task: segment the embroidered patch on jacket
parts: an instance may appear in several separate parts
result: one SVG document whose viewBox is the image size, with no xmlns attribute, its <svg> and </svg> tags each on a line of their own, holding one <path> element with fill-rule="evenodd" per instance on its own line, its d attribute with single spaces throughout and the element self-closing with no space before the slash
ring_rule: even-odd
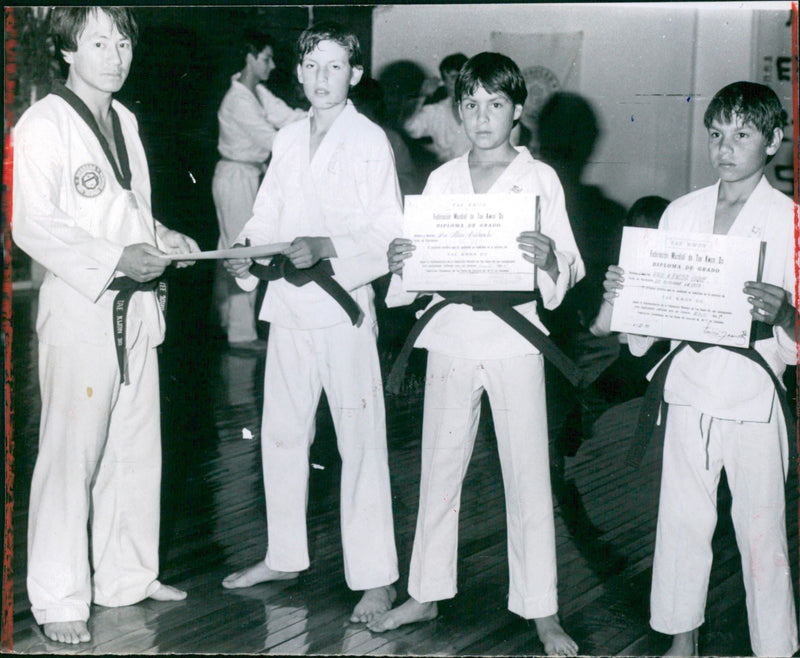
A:
<svg viewBox="0 0 800 658">
<path fill-rule="evenodd" d="M 102 192 L 105 187 L 105 178 L 101 169 L 96 165 L 92 163 L 87 163 L 79 167 L 76 171 L 74 177 L 74 182 L 76 190 L 82 195 L 89 198 L 97 196 Z"/>
</svg>

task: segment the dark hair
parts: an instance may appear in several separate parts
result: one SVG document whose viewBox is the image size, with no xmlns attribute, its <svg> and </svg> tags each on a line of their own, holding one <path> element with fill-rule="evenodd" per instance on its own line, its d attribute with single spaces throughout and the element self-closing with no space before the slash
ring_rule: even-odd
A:
<svg viewBox="0 0 800 658">
<path fill-rule="evenodd" d="M 359 40 L 355 33 L 334 22 L 322 22 L 313 25 L 302 32 L 297 42 L 296 47 L 297 61 L 301 62 L 306 55 L 315 49 L 321 41 L 332 41 L 338 44 L 348 52 L 350 67 L 359 67 L 363 66 L 362 54 Z"/>
<path fill-rule="evenodd" d="M 240 40 L 239 49 L 240 47 L 240 59 L 245 60 L 248 54 L 252 55 L 256 57 L 268 47 L 274 47 L 274 41 L 270 35 L 265 32 L 247 27 L 244 31 Z"/>
<path fill-rule="evenodd" d="M 501 54 L 492 52 L 484 52 L 476 55 L 468 60 L 461 69 L 455 84 L 455 102 L 459 103 L 464 95 L 474 93 L 478 87 L 483 87 L 488 93 L 502 93 L 516 105 L 523 105 L 527 96 L 527 88 L 520 69 L 513 60 Z"/>
<path fill-rule="evenodd" d="M 638 226 L 642 228 L 657 228 L 664 211 L 669 204 L 668 200 L 662 197 L 655 195 L 640 197 L 633 204 L 627 212 L 625 224 L 628 226 Z"/>
<path fill-rule="evenodd" d="M 762 84 L 745 81 L 739 81 L 726 86 L 717 92 L 709 104 L 704 115 L 704 125 L 708 130 L 715 119 L 730 123 L 737 117 L 744 123 L 751 123 L 770 141 L 776 128 L 783 128 L 787 123 L 787 113 L 783 108 L 779 99 L 772 89 Z"/>
<path fill-rule="evenodd" d="M 462 53 L 454 53 L 443 58 L 439 65 L 439 72 L 443 78 L 446 72 L 451 71 L 459 72 L 463 66 L 468 60 L 467 56 Z"/>
<path fill-rule="evenodd" d="M 120 34 L 129 39 L 135 48 L 138 37 L 138 26 L 131 10 L 127 7 L 107 6 L 82 6 L 78 7 L 54 7 L 50 14 L 50 28 L 57 54 L 62 51 L 73 52 L 77 51 L 78 46 L 77 41 L 85 26 L 89 16 L 102 12 L 110 17 Z"/>
</svg>

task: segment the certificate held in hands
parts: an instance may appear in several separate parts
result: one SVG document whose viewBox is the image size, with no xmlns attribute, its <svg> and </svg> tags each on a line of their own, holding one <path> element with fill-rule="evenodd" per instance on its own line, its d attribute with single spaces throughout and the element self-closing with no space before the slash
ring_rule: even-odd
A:
<svg viewBox="0 0 800 658">
<path fill-rule="evenodd" d="M 624 285 L 614 302 L 611 323 L 612 331 L 746 348 L 749 343 L 751 322 L 751 306 L 743 290 L 745 282 L 759 280 L 764 244 L 755 238 L 711 234 L 683 233 L 626 227 L 623 231 L 619 265 L 624 271 Z"/>
<path fill-rule="evenodd" d="M 416 248 L 403 265 L 403 287 L 407 291 L 532 291 L 534 287 L 534 265 L 523 258 L 516 239 L 522 231 L 533 231 L 537 196 L 529 194 L 476 195 L 410 195 L 405 197 L 404 222 L 404 237 L 412 241 Z"/>
</svg>

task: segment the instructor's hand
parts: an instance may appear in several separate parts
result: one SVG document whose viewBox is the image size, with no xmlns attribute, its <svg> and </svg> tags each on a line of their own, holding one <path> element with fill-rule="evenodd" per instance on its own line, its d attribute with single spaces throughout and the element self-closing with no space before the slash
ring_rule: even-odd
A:
<svg viewBox="0 0 800 658">
<path fill-rule="evenodd" d="M 179 232 L 169 229 L 165 229 L 159 233 L 159 241 L 165 248 L 166 253 L 176 254 L 199 253 L 200 249 L 196 242 L 188 236 Z M 196 261 L 175 261 L 176 267 L 180 268 L 194 265 Z"/>
<path fill-rule="evenodd" d="M 170 263 L 156 247 L 145 243 L 140 243 L 126 246 L 116 266 L 117 271 L 140 283 L 148 282 L 160 276 Z"/>
</svg>

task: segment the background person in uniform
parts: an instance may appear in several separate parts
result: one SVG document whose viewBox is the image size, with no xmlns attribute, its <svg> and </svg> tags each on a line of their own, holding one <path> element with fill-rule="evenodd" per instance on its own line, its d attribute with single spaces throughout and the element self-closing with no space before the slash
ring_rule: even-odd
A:
<svg viewBox="0 0 800 658">
<path fill-rule="evenodd" d="M 441 79 L 429 78 L 423 82 L 415 109 L 404 123 L 403 128 L 412 139 L 431 138 L 431 143 L 427 147 L 436 157 L 439 163 L 444 163 L 467 152 L 471 145 L 465 133 L 454 102 L 454 91 L 455 81 L 462 66 L 468 58 L 460 52 L 446 56 L 441 62 L 439 68 Z M 445 92 L 444 97 L 429 103 L 429 98 L 443 87 Z"/>
<path fill-rule="evenodd" d="M 273 41 L 267 34 L 254 30 L 246 30 L 241 40 L 240 49 L 244 67 L 231 77 L 231 85 L 218 110 L 219 131 L 218 150 L 221 156 L 216 166 L 212 183 L 212 191 L 220 232 L 218 249 L 230 248 L 234 240 L 252 214 L 253 203 L 272 148 L 274 138 L 280 128 L 305 116 L 305 110 L 291 108 L 264 86 L 275 66 L 273 59 Z M 258 339 L 255 308 L 257 290 L 243 291 L 220 263 L 217 269 L 217 283 L 215 293 L 221 324 L 225 327 L 229 344 L 234 348 L 262 350 L 266 348 L 265 341 Z"/>
</svg>

